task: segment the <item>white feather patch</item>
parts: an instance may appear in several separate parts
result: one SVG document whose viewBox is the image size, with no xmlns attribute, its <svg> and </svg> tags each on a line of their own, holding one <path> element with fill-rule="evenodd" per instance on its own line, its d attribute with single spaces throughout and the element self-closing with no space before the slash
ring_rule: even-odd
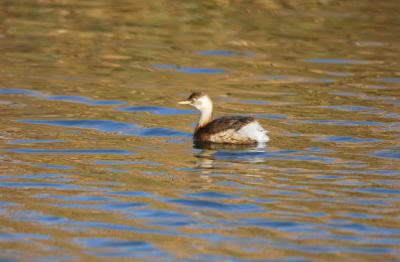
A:
<svg viewBox="0 0 400 262">
<path fill-rule="evenodd" d="M 239 134 L 245 137 L 247 137 L 260 143 L 268 142 L 269 140 L 268 134 L 267 136 L 268 131 L 263 128 L 257 121 L 255 121 L 246 125 L 240 129 L 238 131 Z"/>
</svg>

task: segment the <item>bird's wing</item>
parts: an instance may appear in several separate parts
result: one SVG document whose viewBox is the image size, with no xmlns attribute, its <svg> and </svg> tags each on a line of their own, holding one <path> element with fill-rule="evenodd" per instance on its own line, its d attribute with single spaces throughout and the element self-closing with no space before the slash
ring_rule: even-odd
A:
<svg viewBox="0 0 400 262">
<path fill-rule="evenodd" d="M 252 117 L 246 116 L 226 116 L 224 117 L 218 118 L 214 120 L 208 124 L 204 127 L 206 132 L 210 134 L 213 134 L 223 132 L 229 130 L 236 131 L 240 129 L 246 125 L 256 120 Z"/>
</svg>

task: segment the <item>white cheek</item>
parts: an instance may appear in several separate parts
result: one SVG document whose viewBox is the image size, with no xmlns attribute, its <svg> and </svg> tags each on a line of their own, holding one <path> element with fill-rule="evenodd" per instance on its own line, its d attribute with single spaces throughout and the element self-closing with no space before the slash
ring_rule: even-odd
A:
<svg viewBox="0 0 400 262">
<path fill-rule="evenodd" d="M 197 109 L 201 109 L 203 106 L 204 105 L 200 102 L 196 102 L 194 105 Z"/>
</svg>

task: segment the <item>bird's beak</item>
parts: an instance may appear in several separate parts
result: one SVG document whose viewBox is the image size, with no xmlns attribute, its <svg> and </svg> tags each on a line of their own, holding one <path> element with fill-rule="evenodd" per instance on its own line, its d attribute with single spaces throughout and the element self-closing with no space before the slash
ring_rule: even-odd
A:
<svg viewBox="0 0 400 262">
<path fill-rule="evenodd" d="M 177 103 L 179 104 L 191 104 L 191 101 L 189 100 L 184 100 L 186 101 L 181 101 Z"/>
</svg>

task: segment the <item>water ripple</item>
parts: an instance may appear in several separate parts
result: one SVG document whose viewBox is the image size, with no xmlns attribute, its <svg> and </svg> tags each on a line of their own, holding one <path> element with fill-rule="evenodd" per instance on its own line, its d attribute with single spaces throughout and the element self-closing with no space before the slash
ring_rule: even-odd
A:
<svg viewBox="0 0 400 262">
<path fill-rule="evenodd" d="M 383 158 L 387 158 L 400 159 L 400 150 L 376 150 L 378 151 L 374 151 L 372 155 L 378 157 Z"/>
<path fill-rule="evenodd" d="M 95 100 L 88 98 L 80 96 L 71 96 L 62 95 L 64 96 L 57 95 L 53 95 L 51 96 L 46 96 L 45 98 L 46 100 L 61 101 L 70 102 L 81 103 L 95 106 L 99 106 L 106 105 L 104 106 L 115 105 L 121 105 L 126 104 L 126 102 L 110 100 Z"/>
<path fill-rule="evenodd" d="M 26 189 L 33 188 L 50 189 L 71 190 L 78 190 L 83 188 L 81 187 L 76 185 L 72 185 L 63 183 L 56 182 L 52 183 L 40 182 L 0 182 L 0 187 L 13 188 L 22 188 Z"/>
<path fill-rule="evenodd" d="M 272 229 L 278 229 L 287 232 L 293 232 L 318 231 L 311 225 L 307 225 L 303 223 L 279 220 L 280 221 L 274 220 L 263 219 L 257 218 L 245 218 L 247 219 L 242 219 L 239 221 L 240 225 L 245 226 L 251 226 Z"/>
<path fill-rule="evenodd" d="M 382 77 L 384 78 L 380 78 L 376 79 L 377 81 L 389 83 L 395 83 L 399 84 L 400 82 L 400 77 Z"/>
<path fill-rule="evenodd" d="M 191 216 L 178 212 L 168 210 L 154 209 L 141 209 L 136 211 L 132 214 L 132 218 L 137 219 L 144 219 L 149 221 L 148 224 L 166 227 L 176 227 L 191 226 L 195 226 L 193 225 L 199 226 L 201 223 Z"/>
<path fill-rule="evenodd" d="M 370 64 L 373 62 L 369 61 L 358 60 L 348 59 L 327 59 L 317 58 L 313 58 L 311 59 L 304 59 L 303 61 L 311 63 L 331 64 L 350 64 L 359 65 L 366 64 Z"/>
<path fill-rule="evenodd" d="M 218 192 L 210 191 L 206 191 L 208 192 L 200 192 L 189 194 L 188 194 L 185 196 L 192 197 L 209 198 L 216 198 L 229 199 L 233 199 L 238 198 L 232 194 L 225 194 Z"/>
<path fill-rule="evenodd" d="M 52 101 L 61 101 L 79 103 L 96 106 L 101 106 L 118 105 L 122 105 L 126 104 L 126 102 L 111 100 L 96 100 L 89 98 L 81 96 L 55 95 L 47 95 L 43 93 L 40 92 L 27 89 L 11 88 L 0 88 L 0 94 L 20 94 L 39 98 Z"/>
<path fill-rule="evenodd" d="M 161 107 L 151 106 L 130 106 L 132 107 L 118 108 L 119 111 L 132 112 L 148 112 L 159 115 L 171 115 L 190 114 L 194 114 L 197 112 L 194 110 L 187 110 L 172 108 Z"/>
<path fill-rule="evenodd" d="M 173 70 L 177 72 L 183 73 L 198 74 L 222 74 L 226 72 L 224 69 L 210 68 L 204 68 L 184 67 L 180 67 L 175 65 L 169 64 L 156 64 L 151 66 L 154 68 L 160 70 Z"/>
<path fill-rule="evenodd" d="M 37 139 L 39 140 L 15 140 L 9 141 L 6 143 L 11 144 L 28 144 L 45 143 L 59 143 L 66 142 L 63 140 L 43 140 Z"/>
<path fill-rule="evenodd" d="M 324 136 L 326 137 L 321 137 L 315 140 L 324 142 L 347 143 L 372 143 L 379 142 L 382 140 L 370 138 L 361 138 L 346 136 Z"/>
<path fill-rule="evenodd" d="M 32 96 L 40 96 L 41 93 L 39 92 L 27 89 L 11 88 L 0 88 L 0 94 L 20 94 Z"/>
<path fill-rule="evenodd" d="M 329 83 L 333 83 L 337 81 L 335 79 L 325 78 L 316 78 L 300 76 L 280 75 L 264 75 L 262 76 L 257 76 L 256 79 L 258 80 L 274 82 L 281 83 Z"/>
<path fill-rule="evenodd" d="M 250 51 L 245 51 L 237 52 L 239 51 L 221 50 L 205 50 L 203 51 L 199 51 L 198 54 L 205 56 L 221 56 L 225 57 L 238 56 L 255 56 L 255 53 L 254 53 Z"/>
<path fill-rule="evenodd" d="M 311 124 L 319 124 L 328 125 L 347 126 L 383 126 L 386 124 L 385 123 L 373 121 L 364 121 L 340 120 L 333 120 L 323 119 L 320 119 L 316 120 L 307 120 L 303 121 L 304 123 Z"/>
<path fill-rule="evenodd" d="M 213 156 L 217 159 L 230 160 L 238 160 L 256 162 L 262 162 L 268 159 L 276 159 L 298 161 L 304 161 L 319 162 L 327 164 L 335 163 L 336 162 L 341 162 L 336 158 L 323 156 L 321 155 L 310 155 L 307 151 L 287 150 L 279 150 L 277 151 L 268 151 L 270 152 L 263 151 L 258 152 L 224 151 L 220 151 L 216 152 Z"/>
<path fill-rule="evenodd" d="M 132 152 L 124 150 L 110 149 L 57 149 L 46 149 L 26 148 L 20 148 L 16 149 L 9 149 L 5 151 L 17 153 L 36 154 L 109 154 L 126 155 L 135 154 Z"/>
<path fill-rule="evenodd" d="M 181 132 L 176 130 L 165 128 L 144 128 L 134 124 L 130 123 L 120 122 L 109 120 L 17 120 L 22 123 L 37 124 L 41 124 L 53 126 L 71 127 L 78 128 L 82 128 L 93 129 L 104 132 L 113 132 L 131 136 L 165 137 L 174 136 L 190 137 L 192 134 Z"/>
<path fill-rule="evenodd" d="M 256 114 L 255 117 L 257 118 L 268 119 L 275 120 L 282 119 L 286 119 L 289 118 L 285 115 L 271 114 Z"/>
<path fill-rule="evenodd" d="M 133 161 L 115 160 L 98 160 L 93 162 L 96 165 L 143 165 L 152 166 L 150 165 L 156 166 L 160 166 L 161 164 L 159 163 L 147 161 Z"/>
<path fill-rule="evenodd" d="M 363 106 L 345 105 L 334 105 L 330 106 L 321 106 L 321 108 L 325 108 L 337 110 L 342 111 L 348 111 L 353 112 L 371 110 L 371 107 Z"/>
<path fill-rule="evenodd" d="M 79 237 L 80 238 L 75 238 L 74 242 L 78 245 L 83 247 L 86 250 L 85 253 L 94 255 L 99 256 L 116 258 L 121 257 L 131 258 L 150 257 L 154 257 L 154 256 L 166 258 L 169 256 L 164 252 L 147 242 L 141 241 L 126 240 L 107 238 L 103 238 L 99 237 L 95 238 L 91 238 Z"/>
<path fill-rule="evenodd" d="M 62 169 L 66 170 L 73 169 L 75 168 L 72 166 L 61 165 L 45 164 L 31 164 L 31 166 L 38 167 L 40 167 L 52 169 Z"/>
<path fill-rule="evenodd" d="M 229 211 L 240 212 L 260 212 L 264 209 L 256 205 L 252 204 L 230 204 L 213 201 L 209 200 L 195 199 L 171 199 L 167 202 L 188 206 L 194 208 L 201 208 L 212 209 Z"/>
</svg>

